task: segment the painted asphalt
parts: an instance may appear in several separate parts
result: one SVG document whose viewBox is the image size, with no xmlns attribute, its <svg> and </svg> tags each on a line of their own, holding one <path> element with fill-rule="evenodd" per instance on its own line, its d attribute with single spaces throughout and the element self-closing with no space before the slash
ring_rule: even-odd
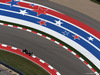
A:
<svg viewBox="0 0 100 75">
<path fill-rule="evenodd" d="M 27 49 L 30 51 L 32 51 L 34 54 L 35 55 L 40 58 L 42 59 L 52 66 L 59 72 L 63 75 L 69 74 L 70 75 L 84 75 L 88 73 L 93 73 L 87 66 L 76 57 L 66 50 L 60 46 L 54 43 L 53 42 L 46 39 L 35 34 L 21 30 L 17 29 L 4 26 L 0 26 L 0 43 L 2 43 L 16 47 L 22 49 L 26 48 Z"/>
<path fill-rule="evenodd" d="M 84 23 L 85 24 L 86 24 L 91 27 L 100 32 L 100 22 L 95 20 L 95 19 L 92 18 L 82 13 L 78 12 L 73 9 L 71 9 L 68 7 L 63 6 L 59 4 L 52 2 L 48 0 L 23 0 L 26 1 L 37 3 L 43 5 L 44 5 L 51 8 L 56 10 L 66 15 L 78 20 L 79 21 Z"/>
<path fill-rule="evenodd" d="M 69 52 L 64 49 L 61 47 L 46 39 L 31 33 L 24 31 L 16 29 L 3 26 L 0 26 L 0 43 L 3 43 L 9 45 L 14 46 L 18 48 L 22 48 L 21 49 L 25 48 L 29 50 L 34 52 L 34 54 L 48 63 L 56 69 L 63 75 L 67 75 L 65 74 L 72 75 L 85 75 L 89 73 L 93 73 L 90 69 L 77 58 Z M 78 12 L 67 7 L 62 6 L 58 4 L 51 2 L 47 0 L 39 1 L 41 0 L 29 0 L 27 1 L 32 1 L 46 6 L 50 7 L 59 11 L 63 13 L 80 21 L 92 27 L 100 32 L 100 25 L 99 27 L 100 22 L 98 22 L 95 20 L 85 15 Z M 65 9 L 67 10 L 69 11 L 65 11 Z"/>
</svg>

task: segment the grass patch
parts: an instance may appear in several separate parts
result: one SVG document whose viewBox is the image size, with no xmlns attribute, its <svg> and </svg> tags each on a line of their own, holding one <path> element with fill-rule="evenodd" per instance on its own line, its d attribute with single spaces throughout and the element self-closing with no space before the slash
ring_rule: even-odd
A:
<svg viewBox="0 0 100 75">
<path fill-rule="evenodd" d="M 8 65 L 9 65 L 17 70 L 18 70 L 25 74 L 26 75 L 51 75 L 42 68 L 36 64 L 20 56 L 6 51 L 0 50 L 0 60 L 1 60 Z"/>
<path fill-rule="evenodd" d="M 0 19 L 0 22 L 13 25 L 21 27 L 35 31 L 49 37 L 59 42 L 67 47 L 73 51 L 81 57 L 88 63 L 99 73 L 100 73 L 100 71 L 92 62 L 79 52 L 75 49 L 69 45 L 58 39 L 48 34 L 41 31 L 37 30 L 33 28 L 28 27 L 21 25 L 13 23 L 2 21 Z"/>
<path fill-rule="evenodd" d="M 90 0 L 98 4 L 100 4 L 100 2 L 96 0 Z"/>
</svg>

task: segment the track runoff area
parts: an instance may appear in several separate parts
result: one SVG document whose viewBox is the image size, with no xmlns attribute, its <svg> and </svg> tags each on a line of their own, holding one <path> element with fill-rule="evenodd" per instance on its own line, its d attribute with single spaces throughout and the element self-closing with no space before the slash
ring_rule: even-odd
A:
<svg viewBox="0 0 100 75">
<path fill-rule="evenodd" d="M 79 22 L 79 21 L 73 19 L 63 14 L 49 8 L 36 4 L 23 1 L 16 1 L 12 0 L 12 1 L 7 0 L 3 0 L 1 4 L 0 4 L 1 6 L 0 13 L 1 11 L 0 15 L 1 19 L 0 20 L 5 20 L 7 21 L 16 23 L 21 24 L 27 26 L 26 24 L 29 24 L 28 27 L 31 27 L 42 31 L 48 33 L 48 34 L 56 37 L 68 44 L 75 48 L 76 49 L 85 56 L 94 64 L 99 68 L 100 64 L 99 65 L 100 56 L 99 52 L 100 48 L 100 37 L 99 35 L 100 33 L 84 24 Z M 10 5 L 14 8 L 10 9 L 12 8 L 9 9 L 9 6 Z M 19 22 L 22 20 L 24 23 Z M 65 35 L 68 34 L 69 34 L 70 32 L 70 35 Z M 20 15 L 20 17 L 18 16 L 16 15 Z M 10 19 L 10 20 L 8 19 L 9 17 Z M 81 49 L 83 50 L 78 50 Z M 15 1 L 15 5 L 14 3 Z M 88 56 L 87 54 L 88 52 Z M 28 10 L 25 10 L 26 9 Z M 8 13 L 10 14 L 7 14 Z M 26 17 L 28 18 L 25 18 Z M 16 18 L 18 19 L 15 19 Z"/>
<path fill-rule="evenodd" d="M 19 49 L 15 47 L 9 46 L 5 44 L 0 44 L 0 49 L 4 50 L 9 52 L 12 52 L 12 53 L 19 55 L 37 64 L 37 65 L 31 64 L 34 65 L 33 69 L 35 69 L 35 70 L 33 70 L 33 72 L 36 71 L 37 68 L 37 71 L 39 71 L 39 73 L 38 72 L 33 73 L 29 71 L 29 70 L 27 71 L 28 73 L 23 73 L 23 74 L 21 74 L 21 75 L 24 75 L 25 74 L 26 75 L 30 74 L 30 75 L 36 74 L 36 75 L 41 74 L 41 75 L 60 75 L 60 73 L 56 71 L 52 66 L 49 65 L 49 64 L 44 61 L 42 59 L 40 59 L 33 54 L 25 53 L 24 50 Z M 30 70 L 32 71 L 32 67 L 30 66 L 30 67 L 26 67 L 25 65 L 27 65 L 28 66 L 28 64 L 24 64 L 25 61 L 25 59 L 24 62 L 20 62 L 21 60 L 19 62 L 23 64 L 20 64 L 20 67 L 21 65 L 24 65 L 23 67 L 26 67 L 26 68 L 31 68 Z M 41 70 L 41 68 L 46 70 L 45 71 L 44 70 Z M 40 67 L 36 66 L 39 65 Z M 13 58 L 15 55 L 13 55 Z M 18 64 L 15 64 L 13 66 Z M 26 61 L 27 63 L 28 61 Z M 35 66 L 36 68 L 34 68 Z M 23 72 L 25 72 L 24 70 Z M 45 71 L 47 71 L 46 73 Z M 41 72 L 43 72 L 42 74 Z M 40 69 L 38 70 L 38 69 Z M 19 57 L 20 58 L 20 57 Z M 16 58 L 15 58 L 16 59 Z M 21 58 L 22 59 L 22 58 Z M 14 59 L 13 59 L 14 60 Z M 19 59 L 18 59 L 19 60 Z M 16 61 L 17 62 L 17 61 Z M 13 62 L 14 63 L 14 62 Z M 11 63 L 10 63 L 11 64 Z M 18 67 L 17 67 L 18 68 Z M 29 71 L 29 72 L 28 71 Z M 48 72 L 48 73 L 47 73 Z M 20 74 L 19 75 L 20 75 Z"/>
</svg>

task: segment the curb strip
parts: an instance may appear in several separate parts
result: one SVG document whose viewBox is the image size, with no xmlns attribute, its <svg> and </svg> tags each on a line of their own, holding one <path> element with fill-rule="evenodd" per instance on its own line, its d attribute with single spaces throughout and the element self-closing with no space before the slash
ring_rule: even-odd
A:
<svg viewBox="0 0 100 75">
<path fill-rule="evenodd" d="M 15 47 L 9 46 L 5 44 L 0 44 L 0 49 L 1 49 L 14 53 L 24 57 L 39 65 L 41 67 L 47 71 L 52 75 L 62 75 L 50 65 L 41 59 L 37 57 L 34 55 L 30 56 L 26 54 L 21 52 L 21 49 L 19 49 Z"/>
<path fill-rule="evenodd" d="M 43 37 L 49 40 L 50 40 L 55 43 L 61 46 L 65 49 L 72 53 L 74 55 L 78 58 L 86 65 L 97 75 L 99 75 L 97 71 L 96 73 L 96 70 L 89 65 L 86 61 L 77 54 L 62 44 L 55 40 L 42 34 L 28 29 L 16 26 L 3 23 L 0 23 L 0 25 L 8 26 L 11 27 L 24 30 L 30 32 L 31 32 L 38 35 Z M 60 75 L 62 75 L 60 73 L 56 71 L 57 73 L 55 74 Z M 50 65 L 49 68 L 53 69 L 52 65 L 51 67 Z M 41 60 L 39 60 L 43 63 L 45 61 Z M 7 45 L 2 44 L 6 47 Z M 35 57 L 34 55 L 33 57 Z"/>
</svg>

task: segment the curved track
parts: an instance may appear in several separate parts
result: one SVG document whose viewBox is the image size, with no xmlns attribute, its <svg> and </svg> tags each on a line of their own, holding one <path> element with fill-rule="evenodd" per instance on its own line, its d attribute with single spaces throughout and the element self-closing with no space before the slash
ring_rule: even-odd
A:
<svg viewBox="0 0 100 75">
<path fill-rule="evenodd" d="M 32 33 L 27 32 L 22 30 L 17 29 L 4 26 L 0 26 L 0 42 L 3 43 L 13 46 L 18 47 L 16 48 L 21 48 L 21 49 L 25 48 L 31 51 L 33 51 L 34 54 L 48 63 L 56 69 L 57 69 L 57 71 L 61 73 L 63 75 L 69 74 L 70 75 L 85 75 L 87 73 L 93 73 L 87 66 L 76 57 L 69 52 L 58 45 L 57 45 L 54 43 L 46 39 Z"/>
<path fill-rule="evenodd" d="M 22 49 L 25 48 L 29 50 L 34 52 L 34 54 L 48 63 L 56 69 L 63 75 L 67 75 L 65 74 L 72 75 L 85 75 L 87 73 L 93 73 L 89 68 L 73 55 L 72 54 L 61 47 L 46 39 L 31 33 L 24 31 L 13 28 L 11 28 L 4 26 L 0 26 L 0 43 L 4 43 L 9 45 L 17 47 Z M 57 10 L 63 13 L 68 15 L 69 16 L 74 18 L 90 26 L 99 31 L 100 27 L 100 26 L 98 26 L 99 23 L 100 25 L 100 23 L 94 20 L 87 16 L 85 16 L 85 15 L 75 11 L 66 7 L 50 2 L 47 0 L 43 0 L 43 2 L 39 0 L 37 1 L 32 1 L 34 2 L 42 4 Z M 70 11 L 66 11 L 64 9 L 68 9 Z M 81 17 L 77 17 L 80 15 L 81 15 Z M 31 1 L 33 0 L 29 0 L 27 1 Z M 92 25 L 96 24 L 95 25 L 95 26 Z M 65 8 L 63 9 L 61 8 Z"/>
<path fill-rule="evenodd" d="M 79 21 L 84 23 L 91 27 L 100 32 L 100 22 L 95 20 L 95 19 L 92 18 L 86 15 L 76 11 L 73 9 L 68 8 L 70 7 L 66 7 L 56 3 L 52 2 L 48 0 L 25 0 L 23 1 L 28 1 L 36 3 L 41 4 L 56 10 L 66 15 L 78 20 Z"/>
</svg>

